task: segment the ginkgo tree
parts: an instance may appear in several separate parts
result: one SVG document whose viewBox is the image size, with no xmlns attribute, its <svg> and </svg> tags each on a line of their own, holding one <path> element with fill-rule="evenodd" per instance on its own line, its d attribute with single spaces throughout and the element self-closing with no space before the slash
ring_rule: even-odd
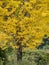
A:
<svg viewBox="0 0 49 65">
<path fill-rule="evenodd" d="M 21 60 L 22 56 L 22 47 L 24 47 L 24 49 L 35 49 L 36 47 L 37 46 L 41 44 L 42 38 L 44 35 L 45 34 L 47 34 L 49 37 L 49 1 L 47 0 L 0 0 L 0 46 L 3 50 L 7 48 L 7 42 L 10 42 L 8 43 L 12 48 L 16 48 L 19 50 L 17 52 L 18 58 L 16 59 Z"/>
</svg>

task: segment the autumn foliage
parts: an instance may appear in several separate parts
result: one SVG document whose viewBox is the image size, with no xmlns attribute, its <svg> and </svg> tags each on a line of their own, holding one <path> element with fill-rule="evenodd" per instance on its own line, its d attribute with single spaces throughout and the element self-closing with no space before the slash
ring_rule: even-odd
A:
<svg viewBox="0 0 49 65">
<path fill-rule="evenodd" d="M 3 50 L 7 48 L 9 46 L 11 46 L 13 48 L 17 48 L 18 47 L 17 42 L 21 42 L 21 44 L 24 48 L 25 46 L 25 49 L 31 49 L 29 48 L 33 49 L 37 48 L 35 47 L 41 44 L 42 40 L 42 39 L 45 34 L 49 36 L 49 0 L 0 0 L 0 46 Z"/>
</svg>

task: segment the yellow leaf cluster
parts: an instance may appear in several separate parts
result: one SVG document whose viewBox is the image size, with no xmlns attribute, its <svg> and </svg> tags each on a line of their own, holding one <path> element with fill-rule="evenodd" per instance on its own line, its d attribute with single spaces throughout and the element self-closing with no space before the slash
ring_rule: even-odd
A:
<svg viewBox="0 0 49 65">
<path fill-rule="evenodd" d="M 16 42 L 17 42 L 18 41 L 19 41 L 23 44 L 21 45 L 26 45 L 28 49 L 29 47 L 29 49 L 32 48 L 33 49 L 34 48 L 40 44 L 41 44 L 43 36 L 45 35 L 43 34 L 47 34 L 49 37 L 49 0 L 4 0 L 0 1 L 0 39 L 1 43 L 0 41 L 0 47 L 4 48 L 2 47 L 5 46 L 4 49 L 8 47 L 6 47 L 8 42 L 11 47 L 12 45 L 12 48 L 17 48 Z M 18 40 L 22 38 L 25 38 L 21 41 L 22 40 Z M 17 38 L 19 39 L 16 41 L 15 40 Z"/>
</svg>

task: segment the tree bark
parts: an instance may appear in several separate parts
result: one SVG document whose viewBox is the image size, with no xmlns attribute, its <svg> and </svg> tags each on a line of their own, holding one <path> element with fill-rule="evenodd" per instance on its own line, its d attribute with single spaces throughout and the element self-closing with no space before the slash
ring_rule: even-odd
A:
<svg viewBox="0 0 49 65">
<path fill-rule="evenodd" d="M 18 49 L 17 50 L 17 61 L 19 65 L 22 61 L 22 45 L 20 44 Z"/>
</svg>

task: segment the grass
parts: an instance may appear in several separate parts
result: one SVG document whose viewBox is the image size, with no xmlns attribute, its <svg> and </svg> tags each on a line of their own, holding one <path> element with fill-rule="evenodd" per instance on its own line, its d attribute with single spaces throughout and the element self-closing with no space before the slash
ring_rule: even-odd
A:
<svg viewBox="0 0 49 65">
<path fill-rule="evenodd" d="M 44 50 L 31 50 L 33 51 L 29 50 L 31 51 L 27 51 L 24 53 L 23 54 L 21 65 L 45 65 L 49 65 L 49 53 L 48 53 Z M 21 63 L 17 64 L 17 57 L 16 53 L 17 55 L 16 50 L 12 50 L 12 52 L 8 53 L 10 52 L 6 51 L 7 59 L 5 62 L 5 65 L 20 65 L 20 64 Z M 0 65 L 3 65 L 3 62 L 0 58 Z"/>
</svg>

